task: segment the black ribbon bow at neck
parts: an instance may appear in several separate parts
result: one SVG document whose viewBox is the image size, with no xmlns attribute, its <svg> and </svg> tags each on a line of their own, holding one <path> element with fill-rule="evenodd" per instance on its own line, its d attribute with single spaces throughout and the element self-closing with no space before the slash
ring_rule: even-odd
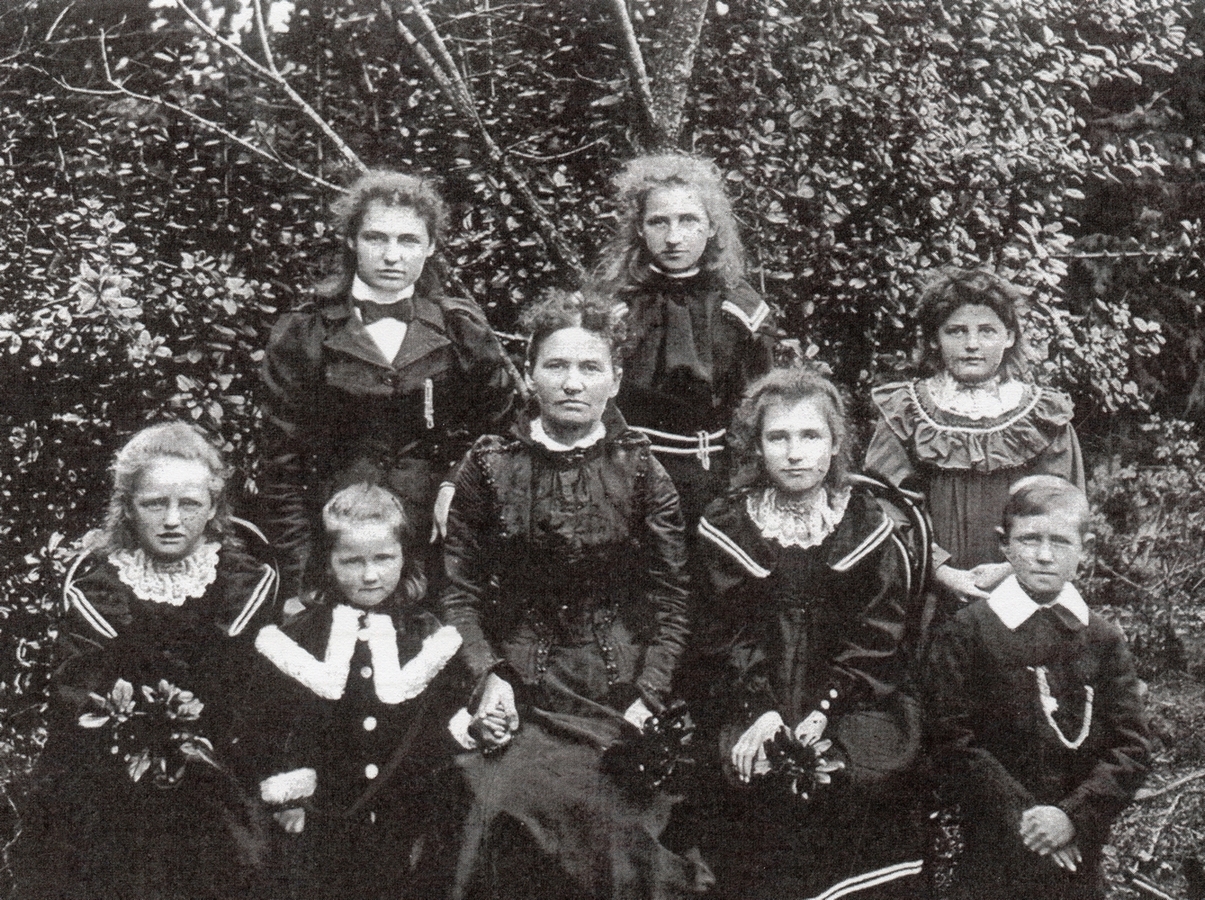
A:
<svg viewBox="0 0 1205 900">
<path fill-rule="evenodd" d="M 364 325 L 368 326 L 383 319 L 390 318 L 407 324 L 413 317 L 413 303 L 410 297 L 388 304 L 378 303 L 370 301 L 358 300 L 356 304 L 360 312 Z"/>
</svg>

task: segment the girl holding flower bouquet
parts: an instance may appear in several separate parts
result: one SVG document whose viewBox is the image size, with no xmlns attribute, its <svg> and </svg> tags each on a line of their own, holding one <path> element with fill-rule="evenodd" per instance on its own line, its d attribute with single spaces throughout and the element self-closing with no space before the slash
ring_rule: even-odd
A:
<svg viewBox="0 0 1205 900">
<path fill-rule="evenodd" d="M 891 517 L 871 493 L 848 477 L 844 400 L 834 385 L 808 368 L 777 369 L 752 384 L 729 432 L 758 473 L 753 483 L 712 503 L 699 523 L 700 547 L 710 576 L 699 621 L 708 625 L 700 640 L 726 674 L 717 682 L 715 703 L 722 765 L 730 785 L 712 822 L 731 822 L 729 832 L 713 825 L 714 860 L 724 897 L 914 897 L 920 890 L 920 861 L 905 783 L 919 743 L 919 719 L 915 704 L 903 689 L 909 562 Z"/>
<path fill-rule="evenodd" d="M 251 775 L 240 720 L 257 630 L 275 617 L 277 572 L 273 563 L 264 560 L 266 544 L 255 528 L 228 515 L 224 493 L 228 470 L 219 451 L 192 425 L 169 422 L 141 430 L 118 452 L 113 467 L 114 488 L 103 529 L 85 538 L 85 551 L 70 568 L 65 587 L 65 617 L 59 629 L 46 747 L 34 773 L 36 781 L 15 857 L 18 895 L 25 900 L 108 900 L 247 896 L 253 890 L 265 833 L 242 775 Z"/>
</svg>

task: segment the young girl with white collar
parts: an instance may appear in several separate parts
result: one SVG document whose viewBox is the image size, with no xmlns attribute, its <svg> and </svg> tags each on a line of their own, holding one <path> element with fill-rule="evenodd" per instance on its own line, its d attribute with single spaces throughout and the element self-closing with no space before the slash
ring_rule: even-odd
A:
<svg viewBox="0 0 1205 900">
<path fill-rule="evenodd" d="M 456 826 L 443 779 L 455 745 L 445 726 L 455 706 L 449 664 L 462 643 L 459 634 L 419 607 L 427 582 L 407 551 L 410 525 L 400 500 L 380 485 L 356 484 L 338 491 L 323 508 L 323 536 L 314 558 L 326 562 L 317 588 L 301 618 L 283 628 L 268 625 L 256 637 L 256 649 L 276 670 L 281 692 L 270 691 L 283 732 L 275 743 L 282 749 L 273 774 L 260 783 L 261 796 L 283 829 L 296 837 L 285 838 L 282 869 L 288 892 L 307 897 L 382 897 L 427 896 L 441 877 L 429 854 L 442 829 Z"/>
</svg>

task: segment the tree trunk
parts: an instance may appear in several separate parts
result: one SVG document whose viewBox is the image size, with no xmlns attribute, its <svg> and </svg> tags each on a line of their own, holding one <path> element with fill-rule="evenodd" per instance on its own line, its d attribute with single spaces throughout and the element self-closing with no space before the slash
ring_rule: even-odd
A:
<svg viewBox="0 0 1205 900">
<path fill-rule="evenodd" d="M 663 23 L 649 65 L 654 116 L 656 149 L 666 149 L 678 146 L 681 135 L 684 108 L 703 25 L 710 0 L 672 0 L 667 21 Z"/>
</svg>

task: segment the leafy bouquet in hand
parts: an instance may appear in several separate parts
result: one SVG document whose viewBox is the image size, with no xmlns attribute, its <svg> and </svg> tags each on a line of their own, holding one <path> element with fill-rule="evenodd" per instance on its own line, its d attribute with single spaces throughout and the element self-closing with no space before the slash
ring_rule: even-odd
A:
<svg viewBox="0 0 1205 900">
<path fill-rule="evenodd" d="M 149 772 L 153 772 L 152 783 L 158 788 L 172 788 L 180 782 L 190 762 L 200 762 L 220 770 L 211 741 L 195 732 L 192 724 L 198 721 L 204 704 L 191 693 L 161 679 L 155 688 L 145 684 L 141 689 L 141 700 L 137 699 L 132 683 L 119 678 L 105 697 L 92 692 L 89 697 L 97 710 L 84 713 L 78 721 L 83 728 L 96 729 L 109 725 L 111 730 L 111 754 L 121 756 L 131 781 L 138 782 Z"/>
<path fill-rule="evenodd" d="M 647 793 L 660 788 L 683 769 L 694 764 L 688 753 L 695 727 L 685 702 L 678 699 L 660 712 L 649 717 L 645 722 L 639 736 L 613 744 L 604 754 L 604 769 L 634 790 Z"/>
<path fill-rule="evenodd" d="M 832 746 L 832 741 L 827 739 L 818 740 L 808 735 L 801 739 L 785 728 L 781 728 L 764 746 L 768 769 L 759 776 L 764 782 L 776 787 L 780 787 L 801 800 L 806 801 L 817 786 L 831 784 L 832 774 L 844 768 L 844 762 L 827 760 L 824 755 Z"/>
</svg>

